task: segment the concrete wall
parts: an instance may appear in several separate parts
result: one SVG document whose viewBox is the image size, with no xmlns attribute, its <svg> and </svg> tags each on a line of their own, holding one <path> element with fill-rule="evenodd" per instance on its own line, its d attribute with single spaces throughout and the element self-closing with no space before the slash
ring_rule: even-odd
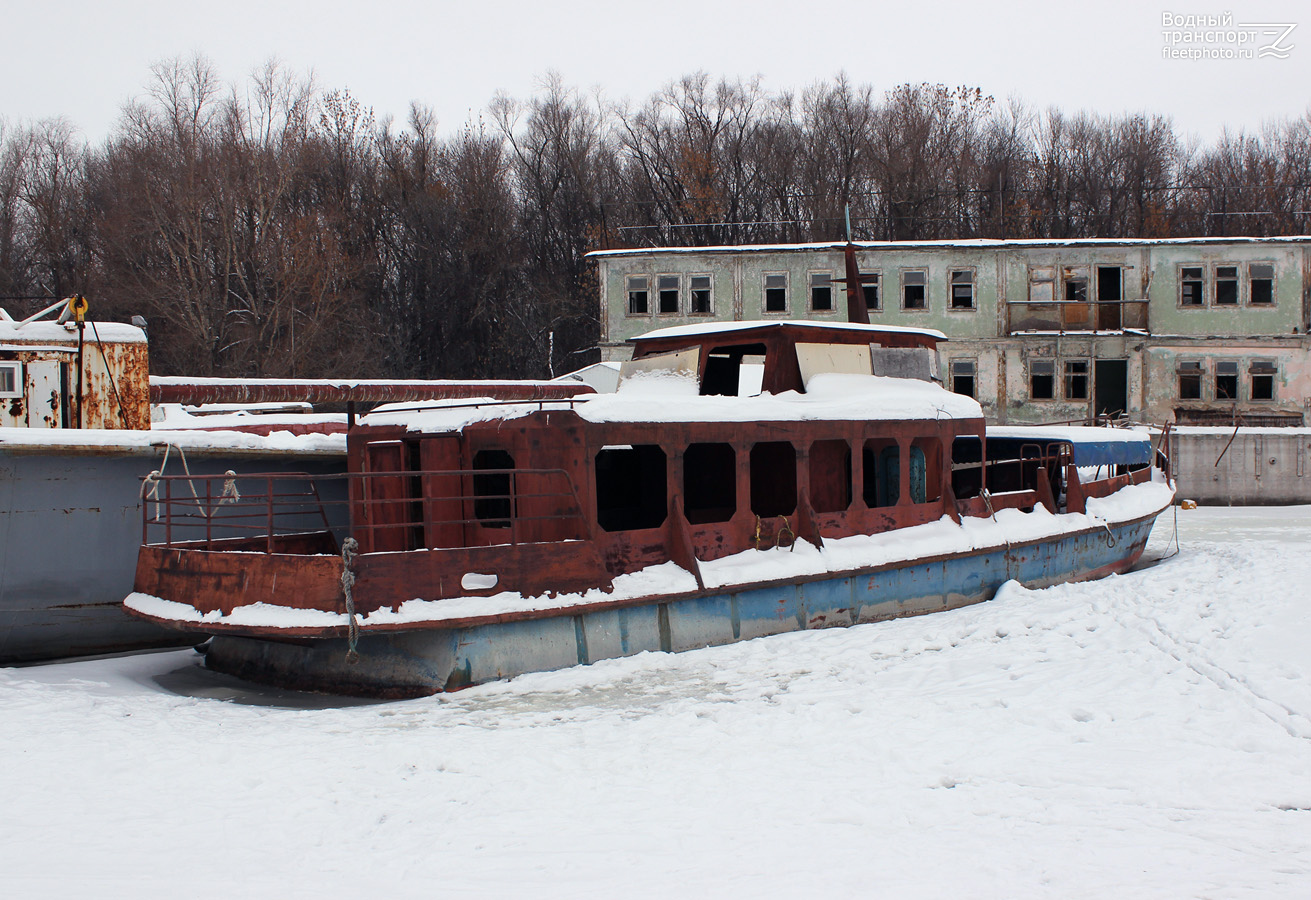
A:
<svg viewBox="0 0 1311 900">
<path fill-rule="evenodd" d="M 1311 474 L 1308 470 L 1308 457 L 1311 453 L 1311 429 L 1188 429 L 1170 434 L 1171 473 L 1175 479 L 1178 498 L 1213 505 L 1270 505 L 1311 503 Z"/>
</svg>

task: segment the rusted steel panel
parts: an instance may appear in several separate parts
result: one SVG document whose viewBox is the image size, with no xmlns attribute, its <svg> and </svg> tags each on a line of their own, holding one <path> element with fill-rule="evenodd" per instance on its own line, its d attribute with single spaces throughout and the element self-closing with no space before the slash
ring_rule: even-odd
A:
<svg viewBox="0 0 1311 900">
<path fill-rule="evenodd" d="M 219 610 L 228 615 L 238 606 L 263 602 L 294 609 L 318 609 L 333 612 L 345 612 L 340 580 L 343 561 L 337 556 L 277 554 L 249 552 L 187 550 L 143 545 L 138 556 L 135 591 L 158 597 L 187 603 L 203 613 Z"/>
<path fill-rule="evenodd" d="M 568 398 L 593 393 L 592 387 L 579 383 L 559 383 L 519 381 L 454 382 L 436 381 L 278 380 L 207 379 L 188 382 L 181 379 L 155 378 L 150 383 L 150 402 L 184 404 L 285 402 L 338 403 L 353 402 L 380 403 L 489 398 L 508 401 L 536 401 Z"/>
</svg>

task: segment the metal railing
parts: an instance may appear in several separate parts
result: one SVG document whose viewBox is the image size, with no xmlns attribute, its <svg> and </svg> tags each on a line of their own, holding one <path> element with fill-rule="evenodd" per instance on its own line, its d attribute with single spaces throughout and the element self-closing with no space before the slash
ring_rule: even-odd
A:
<svg viewBox="0 0 1311 900">
<path fill-rule="evenodd" d="M 462 547 L 530 541 L 544 524 L 567 537 L 586 537 L 588 527 L 572 483 L 564 469 L 469 469 L 384 471 L 322 475 L 283 473 L 155 476 L 146 479 L 142 507 L 142 543 L 156 546 L 248 550 L 258 552 L 335 552 L 347 535 L 355 537 L 363 549 L 412 549 L 425 546 Z M 488 478 L 504 477 L 505 483 L 488 485 Z"/>
<path fill-rule="evenodd" d="M 1043 300 L 1039 301 L 1006 301 L 1008 333 L 1039 331 L 1073 332 L 1090 331 L 1115 331 L 1126 329 L 1149 330 L 1148 300 L 1132 300 L 1088 302 Z"/>
</svg>

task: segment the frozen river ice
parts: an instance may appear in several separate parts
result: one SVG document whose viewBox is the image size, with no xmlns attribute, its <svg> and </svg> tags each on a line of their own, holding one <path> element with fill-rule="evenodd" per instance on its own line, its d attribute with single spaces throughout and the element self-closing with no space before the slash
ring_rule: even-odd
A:
<svg viewBox="0 0 1311 900">
<path fill-rule="evenodd" d="M 787 635 L 677 655 L 649 654 L 403 703 L 360 703 L 258 690 L 204 670 L 193 651 L 0 670 L 0 891 L 6 897 L 726 897 L 1311 897 L 1311 507 L 1179 510 L 1176 555 L 1170 510 L 1159 521 L 1146 555 L 1162 561 L 1100 582 L 1031 591 L 1009 584 L 992 603 L 916 619 Z"/>
</svg>

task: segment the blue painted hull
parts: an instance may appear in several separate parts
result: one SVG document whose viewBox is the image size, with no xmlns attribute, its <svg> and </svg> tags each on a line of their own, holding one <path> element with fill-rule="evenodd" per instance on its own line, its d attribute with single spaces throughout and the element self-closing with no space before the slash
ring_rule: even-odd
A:
<svg viewBox="0 0 1311 900">
<path fill-rule="evenodd" d="M 567 609 L 520 620 L 360 635 L 358 663 L 348 664 L 346 639 L 288 640 L 216 635 L 206 658 L 211 668 L 255 681 L 296 688 L 381 697 L 417 696 L 537 671 L 547 671 L 650 651 L 676 652 L 805 629 L 853 625 L 955 608 L 990 599 L 1001 585 L 1012 579 L 1032 588 L 1126 571 L 1141 555 L 1156 514 L 1106 529 L 1087 530 L 1031 543 L 810 578 L 639 600 L 617 608 Z"/>
</svg>

